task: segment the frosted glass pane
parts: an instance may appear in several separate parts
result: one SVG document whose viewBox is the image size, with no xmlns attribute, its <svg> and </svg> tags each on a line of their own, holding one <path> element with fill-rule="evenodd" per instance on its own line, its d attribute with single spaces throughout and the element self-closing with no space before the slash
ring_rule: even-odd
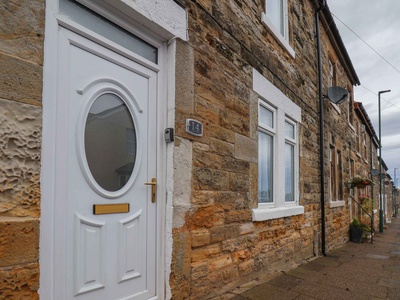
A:
<svg viewBox="0 0 400 300">
<path fill-rule="evenodd" d="M 290 123 L 286 122 L 285 123 L 285 137 L 287 137 L 293 139 L 295 138 L 295 134 L 294 125 Z"/>
<path fill-rule="evenodd" d="M 266 3 L 266 14 L 268 18 L 275 27 L 277 29 L 278 29 L 282 36 L 284 36 L 284 30 L 283 5 L 283 1 L 285 0 L 267 0 Z"/>
<path fill-rule="evenodd" d="M 287 202 L 294 201 L 294 146 L 286 143 L 285 146 L 285 201 Z"/>
<path fill-rule="evenodd" d="M 60 0 L 60 13 L 66 16 L 70 19 L 116 43 L 130 50 L 154 63 L 157 63 L 157 57 L 158 53 L 157 48 L 151 45 L 127 31 L 82 5 L 73 0 Z"/>
<path fill-rule="evenodd" d="M 258 198 L 260 203 L 266 203 L 273 202 L 273 137 L 263 132 L 259 132 L 259 159 L 258 164 L 259 168 L 258 181 Z"/>
<path fill-rule="evenodd" d="M 116 191 L 122 188 L 128 181 L 133 171 L 135 163 L 137 150 L 136 131 L 131 114 L 125 103 L 116 94 L 106 93 L 97 98 L 91 107 L 86 120 L 85 133 L 85 151 L 86 157 L 91 174 L 97 183 L 104 189 L 108 191 Z"/>
<path fill-rule="evenodd" d="M 263 125 L 264 124 L 269 127 L 273 128 L 273 112 L 264 107 L 260 105 L 259 107 L 260 111 L 259 112 L 260 117 L 260 121 Z"/>
</svg>

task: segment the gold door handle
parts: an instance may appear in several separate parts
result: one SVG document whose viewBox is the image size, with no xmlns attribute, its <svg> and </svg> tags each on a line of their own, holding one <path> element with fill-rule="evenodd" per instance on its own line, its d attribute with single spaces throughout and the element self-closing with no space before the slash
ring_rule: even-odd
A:
<svg viewBox="0 0 400 300">
<path fill-rule="evenodd" d="M 146 185 L 151 185 L 152 189 L 151 193 L 152 195 L 152 203 L 155 203 L 156 201 L 156 197 L 157 183 L 156 178 L 152 178 L 152 181 L 150 182 L 143 183 Z"/>
</svg>

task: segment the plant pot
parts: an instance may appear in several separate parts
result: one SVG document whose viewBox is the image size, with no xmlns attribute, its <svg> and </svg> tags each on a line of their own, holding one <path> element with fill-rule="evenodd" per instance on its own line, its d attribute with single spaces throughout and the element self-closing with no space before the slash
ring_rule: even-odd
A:
<svg viewBox="0 0 400 300">
<path fill-rule="evenodd" d="M 361 228 L 356 227 L 352 226 L 350 228 L 350 239 L 352 242 L 361 243 L 364 234 L 364 230 Z"/>
</svg>

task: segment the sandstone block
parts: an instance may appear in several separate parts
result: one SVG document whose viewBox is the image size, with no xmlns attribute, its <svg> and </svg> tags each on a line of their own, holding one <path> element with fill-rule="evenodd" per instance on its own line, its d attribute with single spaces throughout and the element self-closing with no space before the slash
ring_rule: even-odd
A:
<svg viewBox="0 0 400 300">
<path fill-rule="evenodd" d="M 12 216 L 29 216 L 38 217 L 40 204 L 40 166 L 41 144 L 41 108 L 34 106 L 6 100 L 0 99 L 0 193 L 3 195 L 0 198 L 0 214 Z"/>
<path fill-rule="evenodd" d="M 250 260 L 244 262 L 240 264 L 239 265 L 239 270 L 241 275 L 243 275 L 248 274 L 252 272 L 254 267 L 254 259 L 250 259 Z"/>
<path fill-rule="evenodd" d="M 215 203 L 215 192 L 211 191 L 194 191 L 192 197 L 192 204 L 200 206 L 205 206 L 214 205 Z"/>
<path fill-rule="evenodd" d="M 40 65 L 10 56 L 0 52 L 0 71 L 0 98 L 23 102 L 30 104 L 40 105 L 42 97 L 42 75 L 43 71 Z"/>
<path fill-rule="evenodd" d="M 210 233 L 211 231 L 211 242 L 219 242 L 228 239 L 232 238 L 238 235 L 239 226 L 235 224 L 235 225 L 220 226 L 211 228 Z"/>
<path fill-rule="evenodd" d="M 196 262 L 204 260 L 210 258 L 215 257 L 221 253 L 221 250 L 219 244 L 215 244 L 200 248 L 199 248 L 192 250 L 191 260 L 192 262 Z"/>
<path fill-rule="evenodd" d="M 254 234 L 248 234 L 250 235 L 246 235 L 240 236 L 236 238 L 228 239 L 222 242 L 222 250 L 224 251 L 228 251 L 230 252 L 243 250 L 247 248 L 252 247 L 259 241 L 258 235 Z"/>
<path fill-rule="evenodd" d="M 222 268 L 230 265 L 233 263 L 231 255 L 223 255 L 211 260 L 209 266 L 209 271 L 213 271 L 213 270 Z"/>
<path fill-rule="evenodd" d="M 43 61 L 44 24 L 45 1 L 41 0 L 35 0 L 33 1 L 2 1 L 0 4 L 1 19 L 0 17 L 0 48 L 2 52 L 29 61 L 42 65 Z"/>
<path fill-rule="evenodd" d="M 0 268 L 0 299 L 24 299 L 35 300 L 39 299 L 38 291 L 39 287 L 39 263 L 32 263 L 30 264 L 23 265 L 16 267 L 10 267 Z"/>
<path fill-rule="evenodd" d="M 22 218 L 0 217 L 0 267 L 4 267 L 35 262 L 38 260 L 39 248 L 39 222 L 37 219 L 29 218 Z"/>
<path fill-rule="evenodd" d="M 258 160 L 258 145 L 256 140 L 252 139 L 240 134 L 235 134 L 235 156 L 236 158 L 250 162 L 255 162 L 255 164 Z"/>
<path fill-rule="evenodd" d="M 192 247 L 197 247 L 206 245 L 210 243 L 210 231 L 207 229 L 196 229 L 198 230 L 193 230 L 191 231 L 191 235 Z"/>
<path fill-rule="evenodd" d="M 191 217 L 192 223 L 191 225 L 199 227 L 211 228 L 211 227 L 223 225 L 224 221 L 224 213 L 222 208 L 215 206 L 208 206 L 210 207 L 199 208 L 194 212 L 193 213 Z"/>
<path fill-rule="evenodd" d="M 210 138 L 210 150 L 221 155 L 232 156 L 233 156 L 234 150 L 234 145 L 231 143 L 226 142 L 218 139 Z"/>
<path fill-rule="evenodd" d="M 194 181 L 193 184 L 194 189 L 199 190 L 229 190 L 229 173 L 223 171 L 212 169 L 201 168 L 195 170 L 193 176 Z"/>
<path fill-rule="evenodd" d="M 241 224 L 239 228 L 239 232 L 242 236 L 243 235 L 250 233 L 253 233 L 254 231 L 254 224 L 252 223 L 244 223 L 246 224 Z"/>
<path fill-rule="evenodd" d="M 198 280 L 198 279 L 207 277 L 208 273 L 208 262 L 206 261 L 198 261 L 200 262 L 195 262 L 191 264 L 192 269 L 191 274 L 191 279 L 194 280 Z"/>
<path fill-rule="evenodd" d="M 236 173 L 230 173 L 229 177 L 230 181 L 230 190 L 234 191 L 238 191 L 245 192 L 249 190 L 249 176 L 248 174 Z"/>
</svg>

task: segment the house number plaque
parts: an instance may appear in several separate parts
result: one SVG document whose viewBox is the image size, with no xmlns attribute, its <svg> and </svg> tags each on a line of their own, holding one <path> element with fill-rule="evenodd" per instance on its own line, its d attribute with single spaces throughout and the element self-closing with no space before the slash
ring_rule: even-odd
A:
<svg viewBox="0 0 400 300">
<path fill-rule="evenodd" d="M 203 127 L 202 123 L 196 120 L 192 119 L 186 119 L 186 132 L 192 135 L 197 136 L 202 136 L 203 132 Z"/>
</svg>

